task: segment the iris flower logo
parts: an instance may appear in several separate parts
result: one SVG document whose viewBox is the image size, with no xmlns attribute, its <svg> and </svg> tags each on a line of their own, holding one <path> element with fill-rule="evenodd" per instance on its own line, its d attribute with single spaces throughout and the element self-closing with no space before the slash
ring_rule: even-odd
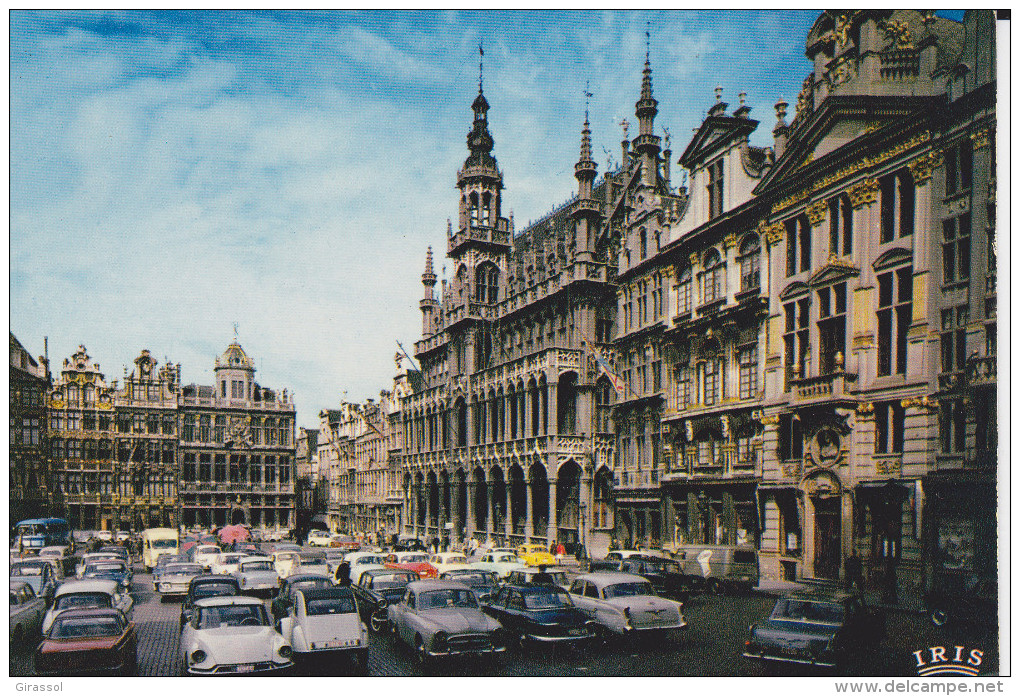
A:
<svg viewBox="0 0 1020 696">
<path fill-rule="evenodd" d="M 932 646 L 925 649 L 921 649 L 912 653 L 917 661 L 917 671 L 919 676 L 956 675 L 978 676 L 983 657 L 983 651 L 979 649 L 969 649 L 964 646 L 953 646 L 949 648 L 942 646 Z"/>
</svg>

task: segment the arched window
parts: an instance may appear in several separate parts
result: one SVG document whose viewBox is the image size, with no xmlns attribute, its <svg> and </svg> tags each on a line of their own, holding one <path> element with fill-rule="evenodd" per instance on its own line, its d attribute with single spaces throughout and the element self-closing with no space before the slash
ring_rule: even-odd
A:
<svg viewBox="0 0 1020 696">
<path fill-rule="evenodd" d="M 640 260 L 644 260 L 647 256 L 647 232 L 645 228 L 641 228 L 639 232 L 639 256 Z"/>
<path fill-rule="evenodd" d="M 678 305 L 677 312 L 680 315 L 686 314 L 690 312 L 692 307 L 691 284 L 692 286 L 692 273 L 690 267 L 686 267 L 681 272 L 678 279 L 677 288 Z"/>
<path fill-rule="evenodd" d="M 476 270 L 475 301 L 482 303 L 496 303 L 498 299 L 499 269 L 495 264 L 487 262 L 480 265 Z"/>
<path fill-rule="evenodd" d="M 725 296 L 724 268 L 718 250 L 712 249 L 704 255 L 704 270 L 702 274 L 702 297 L 703 303 L 708 303 Z"/>
<path fill-rule="evenodd" d="M 473 192 L 469 196 L 470 204 L 470 217 L 472 226 L 477 226 L 479 219 L 479 202 L 477 193 Z"/>
<path fill-rule="evenodd" d="M 741 277 L 741 292 L 760 288 L 760 240 L 757 234 L 749 234 L 743 241 L 739 249 L 738 259 Z"/>
<path fill-rule="evenodd" d="M 491 224 L 491 194 L 488 192 L 484 192 L 482 200 L 481 224 L 487 226 Z"/>
</svg>

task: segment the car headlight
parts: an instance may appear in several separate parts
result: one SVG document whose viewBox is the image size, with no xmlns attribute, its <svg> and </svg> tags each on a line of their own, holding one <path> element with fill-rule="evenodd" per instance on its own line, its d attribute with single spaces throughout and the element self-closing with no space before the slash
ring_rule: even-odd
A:
<svg viewBox="0 0 1020 696">
<path fill-rule="evenodd" d="M 506 645 L 507 639 L 506 640 L 507 635 L 505 630 L 501 628 L 496 628 L 490 634 L 490 641 L 494 647 L 502 647 Z"/>
<path fill-rule="evenodd" d="M 632 628 L 631 616 L 630 607 L 625 607 L 623 612 L 625 617 L 626 623 L 628 628 Z"/>
<path fill-rule="evenodd" d="M 242 587 L 246 587 L 247 582 L 246 578 L 242 577 L 240 582 L 240 586 Z"/>
<path fill-rule="evenodd" d="M 388 601 L 385 597 L 378 600 L 376 605 L 377 609 L 382 610 L 386 610 L 388 606 Z"/>
<path fill-rule="evenodd" d="M 290 659 L 293 652 L 291 646 L 285 644 L 279 647 L 277 652 L 280 657 L 284 659 Z"/>
<path fill-rule="evenodd" d="M 197 649 L 191 653 L 190 658 L 191 662 L 197 664 L 203 662 L 207 659 L 207 655 L 202 649 Z"/>
<path fill-rule="evenodd" d="M 445 650 L 448 637 L 447 633 L 440 631 L 433 635 L 433 650 L 438 652 Z"/>
</svg>

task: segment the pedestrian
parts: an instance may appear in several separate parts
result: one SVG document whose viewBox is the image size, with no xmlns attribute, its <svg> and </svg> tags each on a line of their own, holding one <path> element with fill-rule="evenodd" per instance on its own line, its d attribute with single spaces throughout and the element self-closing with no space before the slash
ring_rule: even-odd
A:
<svg viewBox="0 0 1020 696">
<path fill-rule="evenodd" d="M 561 541 L 556 548 L 556 556 L 558 561 L 562 560 L 562 558 L 566 553 L 565 547 Z"/>
<path fill-rule="evenodd" d="M 350 562 L 345 560 L 338 565 L 335 577 L 338 586 L 347 587 L 351 585 L 351 567 Z"/>
</svg>

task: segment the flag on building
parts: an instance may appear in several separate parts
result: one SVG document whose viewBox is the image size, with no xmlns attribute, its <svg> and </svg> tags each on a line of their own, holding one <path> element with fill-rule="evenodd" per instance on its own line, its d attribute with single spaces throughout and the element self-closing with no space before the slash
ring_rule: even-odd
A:
<svg viewBox="0 0 1020 696">
<path fill-rule="evenodd" d="M 624 380 L 614 372 L 604 360 L 596 354 L 595 359 L 601 372 L 605 374 L 618 394 L 623 395 L 625 391 L 626 387 Z"/>
</svg>

